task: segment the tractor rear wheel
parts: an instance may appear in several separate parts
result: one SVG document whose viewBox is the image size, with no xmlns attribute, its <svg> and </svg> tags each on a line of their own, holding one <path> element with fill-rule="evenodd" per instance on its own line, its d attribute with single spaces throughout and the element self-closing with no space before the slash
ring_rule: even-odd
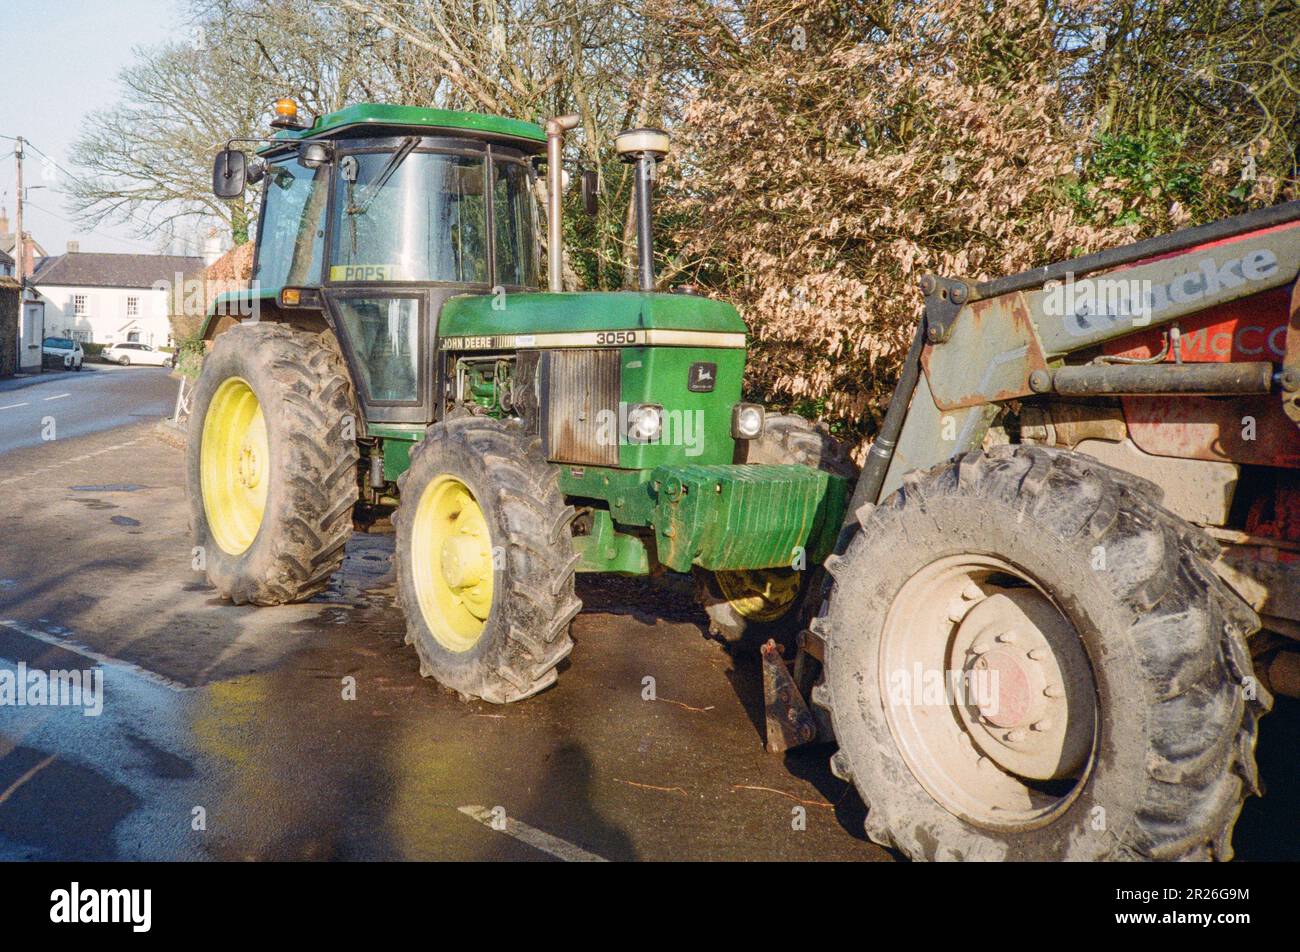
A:
<svg viewBox="0 0 1300 952">
<path fill-rule="evenodd" d="M 726 643 L 758 645 L 772 637 L 783 643 L 790 641 L 809 622 L 809 592 L 816 588 L 822 573 L 817 566 L 802 570 L 791 567 L 728 571 L 694 570 L 697 598 L 708 616 L 710 634 Z M 853 480 L 858 474 L 844 447 L 827 430 L 796 414 L 768 415 L 761 435 L 756 440 L 738 441 L 736 462 L 754 464 L 802 464 Z"/>
<path fill-rule="evenodd" d="M 565 504 L 558 487 L 558 471 L 542 457 L 540 442 L 517 425 L 478 417 L 460 417 L 433 424 L 411 452 L 409 469 L 398 479 L 402 502 L 394 516 L 399 596 L 407 619 L 407 642 L 417 649 L 421 673 L 468 697 L 502 704 L 527 698 L 553 684 L 558 665 L 571 651 L 570 624 L 582 607 L 573 590 L 577 556 L 573 550 L 570 525 L 575 511 Z"/>
<path fill-rule="evenodd" d="M 236 326 L 216 338 L 195 388 L 188 437 L 187 464 L 192 530 L 195 544 L 201 548 L 209 581 L 236 604 L 278 605 L 303 600 L 323 589 L 343 561 L 344 547 L 352 531 L 352 509 L 358 497 L 355 399 L 345 364 L 331 335 L 306 333 L 282 324 L 256 323 Z"/>
<path fill-rule="evenodd" d="M 1245 639 L 1259 619 L 1210 567 L 1219 548 L 1207 535 L 1162 508 L 1157 486 L 1079 455 L 1039 447 L 1001 446 L 910 475 L 885 503 L 858 513 L 861 525 L 842 555 L 826 562 L 835 581 L 825 610 L 812 627 L 826 642 L 825 683 L 814 690 L 814 701 L 828 708 L 840 748 L 831 761 L 836 775 L 853 781 L 869 808 L 865 827 L 871 839 L 916 859 L 1073 860 L 1231 858 L 1231 831 L 1246 795 L 1259 792 L 1254 756 L 1257 720 L 1272 700 L 1254 681 Z"/>
</svg>

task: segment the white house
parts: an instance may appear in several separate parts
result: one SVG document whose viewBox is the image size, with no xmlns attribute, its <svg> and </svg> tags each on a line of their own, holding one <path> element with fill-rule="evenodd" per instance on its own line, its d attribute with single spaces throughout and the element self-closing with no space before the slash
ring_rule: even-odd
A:
<svg viewBox="0 0 1300 952">
<path fill-rule="evenodd" d="M 31 280 L 45 301 L 44 326 L 46 336 L 67 336 L 83 342 L 103 343 L 138 342 L 160 347 L 171 344 L 170 289 L 205 266 L 202 257 L 78 252 L 73 245 L 66 254 L 45 259 Z"/>
</svg>

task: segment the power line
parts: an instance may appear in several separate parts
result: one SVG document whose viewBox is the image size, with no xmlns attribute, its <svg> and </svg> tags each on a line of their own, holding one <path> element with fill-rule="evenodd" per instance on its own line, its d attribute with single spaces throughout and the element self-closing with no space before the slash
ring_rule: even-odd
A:
<svg viewBox="0 0 1300 952">
<path fill-rule="evenodd" d="M 85 179 L 71 172 L 37 146 L 28 140 L 24 140 L 26 145 L 50 163 L 53 167 L 61 172 L 75 183 L 89 184 Z M 155 223 L 138 217 L 132 212 L 125 210 L 121 210 L 121 214 L 148 228 L 158 228 Z M 67 222 L 71 224 L 77 223 Z"/>
<path fill-rule="evenodd" d="M 47 161 L 55 168 L 75 183 L 90 184 L 86 179 L 69 171 L 68 169 L 29 140 L 24 140 L 25 145 L 29 147 Z M 155 229 L 159 227 L 156 223 L 138 216 L 128 210 L 119 207 L 116 212 L 146 228 Z M 193 240 L 172 232 L 170 241 L 179 242 L 184 249 L 199 248 L 197 240 Z M 44 209 L 40 209 L 66 223 L 78 228 L 82 228 L 82 223 L 70 221 Z M 116 239 L 120 241 L 132 241 L 149 247 L 153 247 L 146 242 L 133 239 Z"/>
<path fill-rule="evenodd" d="M 29 200 L 24 203 L 27 207 L 39 210 L 59 221 L 79 229 L 81 228 L 81 223 L 70 220 Z M 142 239 L 130 239 L 106 234 L 93 236 L 98 238 L 125 243 L 129 243 L 152 249 L 157 247 Z"/>
</svg>

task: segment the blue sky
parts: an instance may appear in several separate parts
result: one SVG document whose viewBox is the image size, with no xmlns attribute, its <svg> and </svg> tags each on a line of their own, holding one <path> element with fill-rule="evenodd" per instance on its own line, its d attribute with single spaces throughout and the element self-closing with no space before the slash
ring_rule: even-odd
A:
<svg viewBox="0 0 1300 952">
<path fill-rule="evenodd" d="M 133 49 L 185 37 L 187 29 L 179 3 L 169 0 L 0 0 L 0 136 L 22 136 L 68 169 L 67 151 L 79 132 L 87 112 L 113 104 L 121 93 L 115 75 L 133 60 Z M 82 251 L 145 252 L 159 251 L 157 238 L 139 237 L 130 226 L 102 226 L 87 234 L 78 225 L 61 219 L 75 219 L 54 182 L 42 178 L 41 156 L 29 148 L 24 166 L 25 183 L 29 188 L 24 227 L 52 254 L 64 252 L 67 240 L 78 240 Z M 15 169 L 11 141 L 0 138 L 0 203 L 7 208 L 13 228 Z M 20 90 L 23 102 L 15 102 L 14 94 Z"/>
</svg>

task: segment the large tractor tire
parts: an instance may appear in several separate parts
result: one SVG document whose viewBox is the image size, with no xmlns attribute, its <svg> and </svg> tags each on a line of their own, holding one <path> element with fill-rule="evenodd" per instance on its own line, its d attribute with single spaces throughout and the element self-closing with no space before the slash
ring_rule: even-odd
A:
<svg viewBox="0 0 1300 952">
<path fill-rule="evenodd" d="M 758 645 L 771 638 L 787 644 L 810 621 L 809 593 L 820 586 L 821 569 L 812 565 L 806 569 L 782 568 L 712 572 L 697 567 L 694 571 L 697 598 L 707 614 L 710 634 L 728 644 Z M 754 464 L 802 464 L 853 480 L 858 473 L 842 444 L 823 428 L 798 415 L 773 415 L 766 418 L 763 433 L 756 440 L 738 441 L 736 462 Z"/>
<path fill-rule="evenodd" d="M 570 524 L 575 513 L 558 491 L 558 471 L 543 459 L 540 442 L 515 424 L 476 417 L 457 417 L 432 425 L 411 453 L 410 466 L 398 481 L 402 502 L 395 515 L 398 587 L 407 623 L 407 641 L 418 651 L 421 673 L 469 698 L 504 704 L 530 697 L 556 682 L 558 664 L 571 652 L 570 624 L 583 605 L 573 592 L 578 555 L 574 554 Z"/>
<path fill-rule="evenodd" d="M 215 339 L 195 389 L 189 428 L 187 467 L 193 539 L 201 548 L 209 581 L 236 604 L 276 605 L 304 600 L 324 588 L 343 560 L 344 547 L 352 531 L 352 509 L 358 497 L 355 398 L 346 367 L 332 336 L 303 332 L 282 324 L 256 323 L 236 326 Z"/>
<path fill-rule="evenodd" d="M 871 839 L 915 859 L 1060 860 L 1231 858 L 1231 832 L 1246 795 L 1260 793 L 1254 756 L 1258 718 L 1272 700 L 1254 681 L 1246 640 L 1259 618 L 1211 569 L 1219 547 L 1206 535 L 1161 507 L 1157 486 L 1077 454 L 1037 447 L 1001 446 L 910 475 L 886 502 L 857 514 L 861 526 L 841 556 L 827 560 L 834 584 L 827 606 L 812 628 L 826 640 L 826 682 L 814 690 L 814 700 L 828 708 L 840 749 L 831 760 L 834 773 L 854 783 L 868 806 L 866 830 Z"/>
</svg>

